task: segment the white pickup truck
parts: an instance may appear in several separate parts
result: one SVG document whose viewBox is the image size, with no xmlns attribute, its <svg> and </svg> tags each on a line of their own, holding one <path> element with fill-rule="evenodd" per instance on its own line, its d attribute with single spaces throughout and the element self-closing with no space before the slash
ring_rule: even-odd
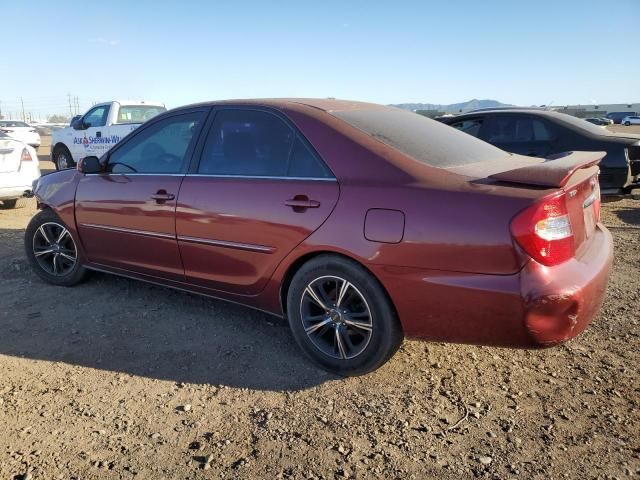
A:
<svg viewBox="0 0 640 480">
<path fill-rule="evenodd" d="M 51 159 L 59 170 L 73 167 L 82 158 L 89 156 L 101 156 L 144 122 L 167 110 L 162 103 L 139 101 L 124 101 L 123 100 L 96 104 L 83 115 L 75 118 L 68 127 L 53 132 L 51 144 Z"/>
</svg>

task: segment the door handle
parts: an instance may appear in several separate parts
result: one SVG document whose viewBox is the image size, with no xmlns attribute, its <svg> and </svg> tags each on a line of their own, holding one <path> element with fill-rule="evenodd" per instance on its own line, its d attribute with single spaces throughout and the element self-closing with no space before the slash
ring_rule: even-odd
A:
<svg viewBox="0 0 640 480">
<path fill-rule="evenodd" d="M 175 195 L 167 193 L 165 190 L 159 190 L 157 193 L 151 196 L 152 199 L 156 200 L 157 203 L 162 203 L 175 199 Z"/>
<path fill-rule="evenodd" d="M 294 198 L 286 200 L 285 203 L 286 206 L 293 208 L 293 210 L 297 212 L 301 212 L 309 208 L 317 208 L 320 206 L 320 202 L 315 200 L 311 200 L 305 195 L 296 195 Z"/>
<path fill-rule="evenodd" d="M 101 131 L 97 131 L 96 133 L 96 137 L 99 138 L 101 138 Z"/>
</svg>

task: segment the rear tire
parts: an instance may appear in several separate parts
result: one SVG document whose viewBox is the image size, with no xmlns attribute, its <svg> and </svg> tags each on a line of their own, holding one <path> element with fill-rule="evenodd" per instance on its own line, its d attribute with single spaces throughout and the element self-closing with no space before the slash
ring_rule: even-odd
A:
<svg viewBox="0 0 640 480">
<path fill-rule="evenodd" d="M 18 199 L 13 199 L 11 200 L 5 200 L 1 201 L 1 203 L 0 208 L 5 209 L 15 209 L 18 204 Z"/>
<path fill-rule="evenodd" d="M 63 170 L 73 168 L 75 164 L 69 150 L 64 146 L 58 146 L 54 149 L 53 156 L 53 161 L 55 165 L 57 170 Z"/>
<path fill-rule="evenodd" d="M 26 255 L 35 273 L 46 282 L 54 285 L 65 286 L 71 286 L 83 281 L 87 274 L 86 269 L 81 265 L 78 253 L 76 240 L 68 229 L 56 214 L 51 210 L 47 209 L 40 212 L 33 217 L 26 229 L 24 242 Z"/>
<path fill-rule="evenodd" d="M 381 284 L 365 269 L 354 261 L 334 255 L 321 255 L 310 260 L 299 269 L 294 276 L 287 294 L 287 314 L 292 333 L 298 344 L 311 360 L 325 370 L 343 376 L 354 376 L 368 373 L 378 368 L 388 361 L 399 348 L 403 339 L 403 333 L 394 308 Z"/>
<path fill-rule="evenodd" d="M 628 121 L 624 123 L 625 126 L 629 126 L 632 124 Z"/>
</svg>

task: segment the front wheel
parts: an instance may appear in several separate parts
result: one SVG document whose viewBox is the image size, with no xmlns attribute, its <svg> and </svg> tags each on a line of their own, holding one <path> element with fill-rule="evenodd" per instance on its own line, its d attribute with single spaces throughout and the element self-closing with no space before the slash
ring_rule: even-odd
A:
<svg viewBox="0 0 640 480">
<path fill-rule="evenodd" d="M 293 278 L 287 296 L 287 316 L 295 339 L 304 352 L 323 369 L 342 376 L 362 375 L 378 368 L 393 356 L 402 342 L 403 334 L 393 306 L 381 285 L 369 272 L 356 262 L 334 255 L 322 255 L 311 260 L 302 266 Z"/>
<path fill-rule="evenodd" d="M 629 126 L 632 124 L 628 121 L 624 123 L 625 126 Z"/>
<path fill-rule="evenodd" d="M 43 210 L 34 216 L 27 227 L 25 234 L 25 251 L 28 259 L 35 273 L 46 282 L 54 285 L 69 286 L 76 284 L 83 280 L 86 275 L 86 270 L 80 263 L 76 241 L 65 225 L 52 210 Z"/>
<path fill-rule="evenodd" d="M 69 151 L 66 147 L 59 146 L 54 150 L 53 161 L 55 165 L 57 170 L 63 170 L 67 169 L 72 168 L 75 164 L 71 155 Z"/>
</svg>

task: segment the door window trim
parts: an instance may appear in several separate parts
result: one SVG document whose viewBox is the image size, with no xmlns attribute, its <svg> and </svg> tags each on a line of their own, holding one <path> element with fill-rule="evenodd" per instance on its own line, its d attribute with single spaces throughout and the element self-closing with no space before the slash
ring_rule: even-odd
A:
<svg viewBox="0 0 640 480">
<path fill-rule="evenodd" d="M 239 104 L 235 105 L 214 105 L 211 112 L 200 133 L 186 176 L 192 176 L 222 178 L 260 179 L 271 180 L 290 180 L 299 181 L 303 180 L 318 181 L 337 181 L 336 177 L 334 173 L 313 146 L 287 116 L 281 112 L 272 108 L 253 105 L 246 105 Z M 283 121 L 294 134 L 294 135 L 287 162 L 289 166 L 296 142 L 299 139 L 309 151 L 316 161 L 322 165 L 330 175 L 330 177 L 302 177 L 280 176 L 243 175 L 217 174 L 206 174 L 198 173 L 198 169 L 201 161 L 203 152 L 214 123 L 218 113 L 225 110 L 257 111 L 270 114 Z"/>
<path fill-rule="evenodd" d="M 200 141 L 204 126 L 206 125 L 212 112 L 212 107 L 200 107 L 174 111 L 168 111 L 154 117 L 128 134 L 123 141 L 120 142 L 101 157 L 99 161 L 107 167 L 112 154 L 129 142 L 148 128 L 150 128 L 158 122 L 167 119 L 187 114 L 202 112 L 203 118 L 197 132 L 194 133 L 195 141 L 190 141 L 190 144 L 185 153 L 186 160 L 181 167 L 181 171 L 177 173 L 161 173 L 127 172 L 104 172 L 93 174 L 85 174 L 88 176 L 104 175 L 115 176 L 184 176 L 189 170 L 196 147 Z"/>
</svg>

